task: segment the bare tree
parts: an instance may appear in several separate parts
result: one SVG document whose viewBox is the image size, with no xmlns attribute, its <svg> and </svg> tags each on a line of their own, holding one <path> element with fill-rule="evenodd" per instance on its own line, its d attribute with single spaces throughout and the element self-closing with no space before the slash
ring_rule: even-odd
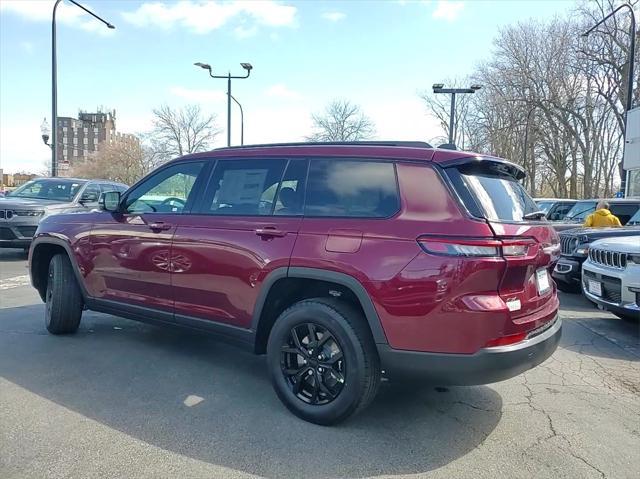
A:
<svg viewBox="0 0 640 479">
<path fill-rule="evenodd" d="M 364 114 L 359 106 L 352 103 L 347 100 L 333 100 L 326 108 L 322 114 L 313 114 L 314 132 L 306 138 L 309 141 L 321 142 L 342 141 L 354 141 L 370 139 L 375 136 L 375 126 L 373 121 Z"/>
<path fill-rule="evenodd" d="M 188 105 L 180 109 L 173 109 L 166 105 L 153 110 L 154 117 L 153 128 L 149 137 L 151 148 L 165 161 L 178 156 L 207 150 L 220 132 L 216 122 L 216 115 L 204 115 L 198 105 Z"/>
<path fill-rule="evenodd" d="M 138 144 L 132 144 L 120 142 L 111 145 L 107 145 L 85 160 L 73 166 L 69 172 L 70 176 L 74 176 L 91 179 L 98 178 L 116 181 L 131 185 L 157 166 L 155 152 Z"/>
</svg>

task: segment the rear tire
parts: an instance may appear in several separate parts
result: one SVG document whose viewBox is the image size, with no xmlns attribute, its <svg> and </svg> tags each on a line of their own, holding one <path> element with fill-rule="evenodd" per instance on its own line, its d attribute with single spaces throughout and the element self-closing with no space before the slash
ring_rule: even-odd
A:
<svg viewBox="0 0 640 479">
<path fill-rule="evenodd" d="M 380 363 L 374 341 L 365 319 L 360 312 L 346 303 L 328 298 L 316 298 L 298 302 L 283 312 L 276 321 L 270 334 L 267 347 L 267 358 L 269 374 L 274 388 L 279 398 L 290 411 L 304 420 L 321 425 L 335 424 L 364 409 L 375 398 L 380 382 Z"/>
<path fill-rule="evenodd" d="M 45 302 L 45 322 L 47 330 L 52 334 L 66 334 L 75 333 L 79 326 L 83 309 L 83 299 L 70 260 L 66 254 L 57 254 L 52 257 L 49 266 Z"/>
</svg>

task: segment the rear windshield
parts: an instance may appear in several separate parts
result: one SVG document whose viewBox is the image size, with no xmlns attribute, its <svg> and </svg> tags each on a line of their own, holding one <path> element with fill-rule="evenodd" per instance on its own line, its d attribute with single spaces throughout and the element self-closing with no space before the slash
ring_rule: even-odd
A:
<svg viewBox="0 0 640 479">
<path fill-rule="evenodd" d="M 485 165 L 471 165 L 447 169 L 447 172 L 463 201 L 472 214 L 496 221 L 518 222 L 525 221 L 523 216 L 541 210 L 517 179 L 498 168 L 493 168 L 491 164 Z"/>
<path fill-rule="evenodd" d="M 595 211 L 596 203 L 598 202 L 595 201 L 591 202 L 579 202 L 574 205 L 568 212 L 564 218 L 565 221 L 578 222 L 582 221 L 590 214 Z"/>
</svg>

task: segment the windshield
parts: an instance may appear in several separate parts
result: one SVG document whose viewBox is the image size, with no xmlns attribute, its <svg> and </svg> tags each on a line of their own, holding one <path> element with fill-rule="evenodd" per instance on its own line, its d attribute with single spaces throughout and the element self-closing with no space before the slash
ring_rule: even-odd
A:
<svg viewBox="0 0 640 479">
<path fill-rule="evenodd" d="M 553 201 L 536 201 L 539 210 L 544 212 L 545 214 L 549 212 L 550 208 L 557 202 Z"/>
<path fill-rule="evenodd" d="M 54 179 L 40 179 L 29 181 L 6 196 L 10 197 L 36 199 L 40 199 L 65 202 L 66 201 L 71 201 L 84 183 L 76 180 Z"/>
<path fill-rule="evenodd" d="M 569 211 L 563 220 L 581 221 L 585 219 L 590 213 L 594 212 L 597 202 L 593 201 L 591 202 L 579 202 L 574 205 Z"/>
</svg>

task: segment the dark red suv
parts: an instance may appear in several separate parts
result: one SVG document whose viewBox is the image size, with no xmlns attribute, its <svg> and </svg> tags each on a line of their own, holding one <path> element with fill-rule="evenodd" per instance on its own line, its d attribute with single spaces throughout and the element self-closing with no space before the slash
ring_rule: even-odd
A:
<svg viewBox="0 0 640 479">
<path fill-rule="evenodd" d="M 102 211 L 48 217 L 40 225 L 30 252 L 31 281 L 46 303 L 46 328 L 53 334 L 76 332 L 84 308 L 148 322 L 176 324 L 217 334 L 266 357 L 276 394 L 293 413 L 314 423 L 334 424 L 366 406 L 374 398 L 382 376 L 412 373 L 435 383 L 463 385 L 488 383 L 510 378 L 541 363 L 554 352 L 561 334 L 556 288 L 549 274 L 559 256 L 558 236 L 546 221 L 538 219 L 537 207 L 518 181 L 525 175 L 519 167 L 501 159 L 458 151 L 435 149 L 421 142 L 366 142 L 361 143 L 269 145 L 221 149 L 190 155 L 165 164 L 124 193 L 105 193 L 101 199 Z"/>
</svg>

